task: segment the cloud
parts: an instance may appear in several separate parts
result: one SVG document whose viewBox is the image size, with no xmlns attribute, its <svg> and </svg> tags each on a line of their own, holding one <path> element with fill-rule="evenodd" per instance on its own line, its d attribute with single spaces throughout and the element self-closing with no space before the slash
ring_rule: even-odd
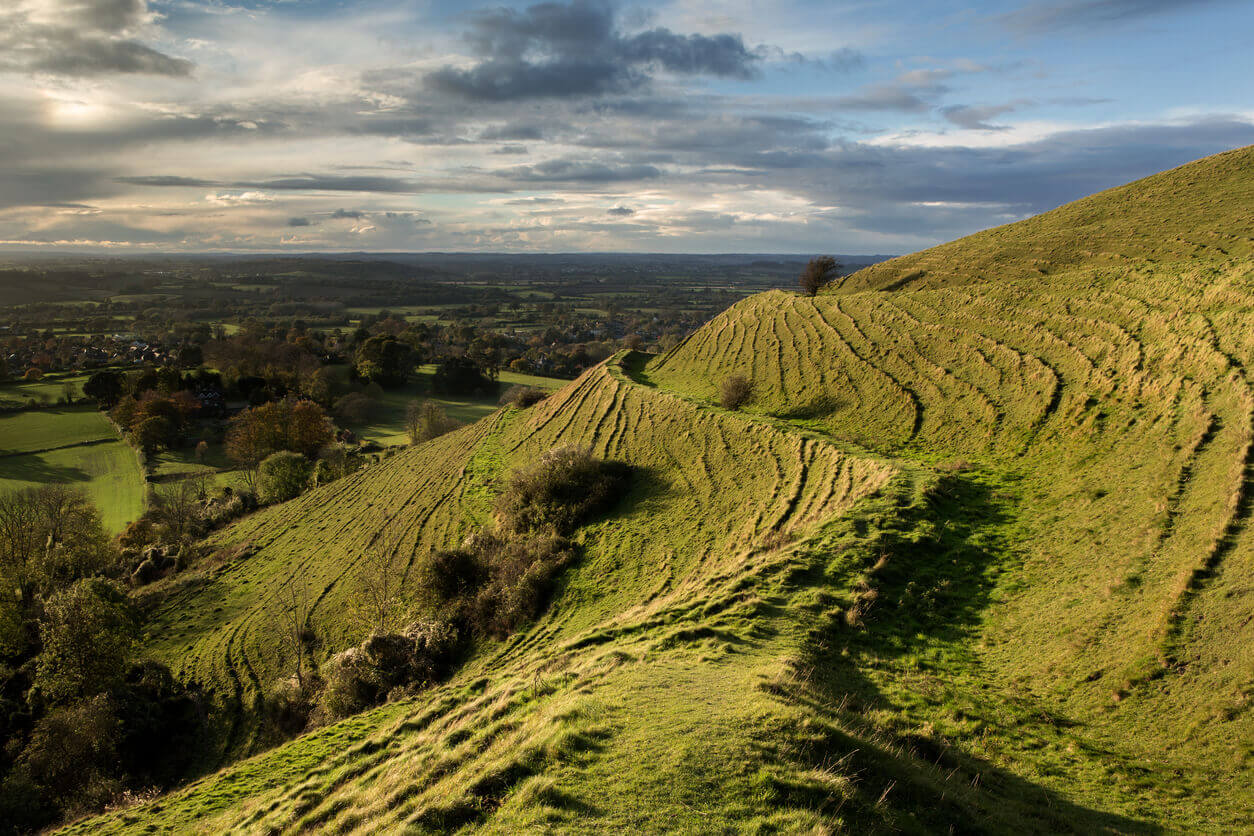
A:
<svg viewBox="0 0 1254 836">
<path fill-rule="evenodd" d="M 306 217 L 290 217 L 287 222 L 287 227 L 308 227 L 312 225 L 312 223 L 310 219 Z"/>
<path fill-rule="evenodd" d="M 447 65 L 425 76 L 427 88 L 461 98 L 493 101 L 590 96 L 625 92 L 646 85 L 657 70 L 679 75 L 748 79 L 757 75 L 763 53 L 747 48 L 739 34 L 683 35 L 661 27 L 630 35 L 619 31 L 612 5 L 594 0 L 574 0 L 570 4 L 542 3 L 521 11 L 503 8 L 477 14 L 465 39 L 479 62 L 468 68 Z"/>
<path fill-rule="evenodd" d="M 334 219 L 348 219 L 359 220 L 367 216 L 364 212 L 357 210 L 349 210 L 340 208 L 331 213 L 330 217 Z"/>
<path fill-rule="evenodd" d="M 529 140 L 536 141 L 544 139 L 544 132 L 541 125 L 527 123 L 515 122 L 489 128 L 482 131 L 480 135 L 481 139 L 491 141 L 514 140 Z"/>
<path fill-rule="evenodd" d="M 222 192 L 206 194 L 205 200 L 211 203 L 227 206 L 248 205 L 270 203 L 275 201 L 275 197 L 260 191 L 246 191 L 244 192 Z"/>
<path fill-rule="evenodd" d="M 607 210 L 607 214 L 616 217 L 629 217 L 635 215 L 635 211 L 629 207 L 620 205 Z"/>
<path fill-rule="evenodd" d="M 1231 0 L 1055 0 L 1055 2 L 1036 2 L 1001 17 L 1002 23 L 1011 29 L 1027 34 L 1043 33 L 1063 29 L 1084 28 L 1102 24 L 1116 24 L 1154 15 L 1184 10 L 1193 10 L 1200 6 L 1220 4 Z"/>
<path fill-rule="evenodd" d="M 235 186 L 287 191 L 341 191 L 395 193 L 415 193 L 419 187 L 410 179 L 376 176 L 346 176 L 302 175 L 252 182 L 238 182 Z"/>
<path fill-rule="evenodd" d="M 1005 126 L 992 124 L 991 120 L 1005 113 L 1013 112 L 1017 107 L 1016 103 L 991 106 L 977 106 L 955 105 L 941 108 L 940 113 L 948 121 L 958 126 L 969 130 L 996 131 L 1005 130 Z"/>
<path fill-rule="evenodd" d="M 563 182 L 606 183 L 654 179 L 662 176 L 662 171 L 653 165 L 639 164 L 612 164 L 572 159 L 555 159 L 532 165 L 520 166 L 496 172 L 508 180 L 530 182 Z"/>
<path fill-rule="evenodd" d="M 73 76 L 92 76 L 112 74 L 143 74 L 165 76 L 189 76 L 195 66 L 191 61 L 167 55 L 141 42 L 138 38 L 151 28 L 155 17 L 148 9 L 147 0 L 7 0 L 8 9 L 0 12 L 0 69 Z"/>
<path fill-rule="evenodd" d="M 834 101 L 837 107 L 850 110 L 879 111 L 896 111 L 910 113 L 918 113 L 930 110 L 937 98 L 950 90 L 943 82 L 953 75 L 954 71 L 947 69 L 920 69 L 903 73 L 890 83 L 870 85 L 856 94 L 839 97 Z M 966 68 L 968 72 L 980 71 L 984 68 Z"/>
<path fill-rule="evenodd" d="M 524 155 L 528 154 L 528 150 L 527 146 L 518 144 L 506 144 L 498 147 L 492 151 L 493 154 L 500 155 Z"/>
<path fill-rule="evenodd" d="M 172 175 L 141 175 L 137 176 L 122 176 L 114 178 L 114 182 L 131 185 L 161 187 L 208 187 L 224 185 L 216 181 Z"/>
</svg>

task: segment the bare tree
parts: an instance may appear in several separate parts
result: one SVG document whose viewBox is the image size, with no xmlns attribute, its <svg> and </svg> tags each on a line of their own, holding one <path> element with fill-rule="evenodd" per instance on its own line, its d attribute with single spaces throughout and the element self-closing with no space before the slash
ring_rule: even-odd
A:
<svg viewBox="0 0 1254 836">
<path fill-rule="evenodd" d="M 174 540 L 181 540 L 190 533 L 199 515 L 199 506 L 198 501 L 203 492 L 203 486 L 198 486 L 195 476 L 179 480 L 171 485 L 160 488 L 154 492 L 154 517 L 164 525 L 170 537 Z"/>
<path fill-rule="evenodd" d="M 290 667 L 296 678 L 298 687 L 303 691 L 306 683 L 305 652 L 310 632 L 308 621 L 311 609 L 311 599 L 306 578 L 293 575 L 287 578 L 276 591 L 271 599 L 270 614 L 271 622 L 277 627 L 276 662 L 280 668 Z"/>
<path fill-rule="evenodd" d="M 357 618 L 367 630 L 385 634 L 399 627 L 406 609 L 403 586 L 407 566 L 406 555 L 402 548 L 403 532 L 389 527 L 385 521 L 379 528 L 379 534 L 366 548 L 358 564 L 355 586 L 355 606 Z"/>
</svg>

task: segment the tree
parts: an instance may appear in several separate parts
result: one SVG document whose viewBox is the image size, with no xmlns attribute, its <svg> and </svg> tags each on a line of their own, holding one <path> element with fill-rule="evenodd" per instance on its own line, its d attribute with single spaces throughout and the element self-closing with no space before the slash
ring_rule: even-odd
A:
<svg viewBox="0 0 1254 836">
<path fill-rule="evenodd" d="M 263 404 L 243 411 L 231 419 L 225 439 L 227 455 L 251 471 L 256 469 L 262 461 L 273 453 L 286 450 L 312 456 L 334 438 L 332 426 L 321 407 L 311 401 L 285 400 Z"/>
<path fill-rule="evenodd" d="M 122 376 L 116 372 L 104 370 L 93 373 L 83 385 L 83 394 L 93 398 L 102 409 L 112 408 L 118 401 L 123 393 L 124 383 Z"/>
<path fill-rule="evenodd" d="M 391 388 L 404 385 L 407 381 L 416 361 L 414 349 L 408 344 L 399 340 L 392 336 L 381 335 L 368 338 L 358 347 L 355 357 L 355 366 L 358 376 L 366 380 Z"/>
<path fill-rule="evenodd" d="M 408 404 L 406 412 L 406 431 L 414 445 L 437 437 L 460 427 L 461 423 L 449 417 L 443 409 L 435 402 L 414 400 Z"/>
<path fill-rule="evenodd" d="M 357 566 L 355 598 L 358 619 L 367 630 L 382 634 L 396 630 L 404 614 L 405 604 L 402 592 L 407 563 L 402 552 L 402 535 L 399 530 L 394 532 L 388 527 L 385 520 L 380 518 L 377 537 L 366 548 Z"/>
<path fill-rule="evenodd" d="M 156 521 L 164 526 L 168 537 L 175 541 L 181 541 L 184 537 L 193 533 L 193 529 L 199 518 L 199 498 L 203 491 L 203 487 L 198 487 L 195 476 L 178 480 L 173 484 L 160 488 L 154 492 L 152 515 Z"/>
<path fill-rule="evenodd" d="M 119 681 L 138 638 L 138 619 L 123 590 L 114 582 L 98 578 L 79 580 L 68 588 L 53 594 L 46 604 L 40 627 L 42 650 L 37 659 L 35 682 L 51 702 L 60 703 L 105 692 Z"/>
<path fill-rule="evenodd" d="M 270 611 L 270 623 L 277 627 L 275 652 L 277 664 L 281 667 L 291 666 L 299 688 L 303 691 L 305 686 L 305 649 L 310 633 L 307 623 L 310 609 L 310 598 L 307 585 L 303 577 L 299 579 L 293 575 L 281 584 L 271 600 Z"/>
<path fill-rule="evenodd" d="M 482 392 L 494 393 L 498 385 L 496 381 L 487 376 L 477 363 L 466 357 L 449 357 L 440 363 L 432 379 L 432 388 L 439 393 L 466 395 Z"/>
<path fill-rule="evenodd" d="M 812 297 L 816 295 L 821 288 L 836 277 L 840 266 L 832 256 L 819 256 L 811 259 L 800 275 L 799 282 L 804 294 Z"/>
<path fill-rule="evenodd" d="M 163 448 L 167 448 L 173 445 L 177 437 L 177 433 L 174 424 L 167 418 L 163 416 L 155 416 L 140 420 L 134 427 L 131 434 L 135 444 L 143 450 L 145 454 L 151 455 Z"/>
<path fill-rule="evenodd" d="M 720 402 L 723 407 L 730 410 L 736 410 L 752 400 L 752 384 L 745 376 L 737 374 L 725 378 L 720 385 Z"/>
<path fill-rule="evenodd" d="M 257 486 L 259 498 L 264 502 L 273 503 L 285 501 L 296 497 L 308 486 L 312 472 L 312 466 L 309 460 L 300 454 L 290 451 L 281 451 L 268 456 L 259 466 L 257 477 Z"/>
</svg>

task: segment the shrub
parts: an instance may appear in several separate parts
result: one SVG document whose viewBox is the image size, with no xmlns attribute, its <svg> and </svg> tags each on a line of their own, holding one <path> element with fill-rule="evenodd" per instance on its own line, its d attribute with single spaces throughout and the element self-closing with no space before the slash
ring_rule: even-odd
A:
<svg viewBox="0 0 1254 836">
<path fill-rule="evenodd" d="M 420 572 L 419 580 L 423 589 L 441 601 L 459 599 L 471 594 L 481 586 L 487 575 L 486 568 L 483 564 L 479 549 L 465 548 L 452 550 L 442 550 L 433 553 Z"/>
<path fill-rule="evenodd" d="M 607 509 L 616 503 L 626 489 L 628 470 L 625 464 L 595 459 L 588 450 L 575 447 L 562 447 L 547 451 L 533 467 L 514 471 L 498 501 L 497 508 L 507 531 L 523 532 L 547 529 L 560 534 L 568 533 L 593 515 Z"/>
<path fill-rule="evenodd" d="M 376 410 L 376 402 L 362 392 L 350 392 L 337 400 L 333 409 L 333 413 L 336 419 L 343 424 L 361 424 L 367 422 L 372 416 Z"/>
<path fill-rule="evenodd" d="M 574 545 L 556 535 L 508 539 L 491 554 L 488 563 L 489 581 L 477 596 L 473 604 L 471 623 L 478 632 L 501 638 L 507 636 L 540 613 L 548 603 L 557 574 L 575 558 Z"/>
<path fill-rule="evenodd" d="M 359 646 L 350 648 L 332 657 L 327 667 L 324 689 L 320 699 L 322 709 L 331 718 L 341 718 L 382 702 L 396 689 L 413 689 L 444 678 L 452 668 L 461 648 L 461 633 L 452 623 L 439 621 L 420 621 L 409 625 L 399 633 L 372 633 Z"/>
<path fill-rule="evenodd" d="M 735 411 L 752 400 L 752 384 L 745 376 L 736 374 L 725 378 L 720 385 L 720 403 L 724 408 Z"/>
<path fill-rule="evenodd" d="M 312 470 L 309 460 L 299 453 L 282 451 L 271 455 L 261 462 L 258 473 L 258 491 L 260 499 L 266 503 L 282 502 L 298 496 L 309 484 Z"/>
<path fill-rule="evenodd" d="M 516 385 L 509 388 L 498 402 L 502 405 L 511 405 L 517 408 L 527 408 L 545 399 L 548 393 L 543 390 L 533 387 L 521 385 Z"/>
<path fill-rule="evenodd" d="M 431 401 L 411 401 L 407 408 L 406 417 L 406 429 L 412 443 L 417 444 L 450 432 L 462 426 L 461 422 L 449 417 L 439 405 Z"/>
</svg>

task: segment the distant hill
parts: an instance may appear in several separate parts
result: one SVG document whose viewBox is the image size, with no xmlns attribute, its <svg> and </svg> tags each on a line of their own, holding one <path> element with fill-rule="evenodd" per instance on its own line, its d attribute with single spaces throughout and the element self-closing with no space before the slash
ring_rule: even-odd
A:
<svg viewBox="0 0 1254 836">
<path fill-rule="evenodd" d="M 664 356 L 620 355 L 528 410 L 506 408 L 475 425 L 397 454 L 354 476 L 248 518 L 217 535 L 220 557 L 163 582 L 146 647 L 219 700 L 221 770 L 155 801 L 77 824 L 77 832 L 877 832 L 1080 833 L 1241 832 L 1254 820 L 1254 527 L 1254 386 L 1254 262 L 1250 249 L 1250 149 L 1199 162 L 1034 218 L 857 273 L 854 286 L 811 299 L 776 290 L 739 302 Z M 546 613 L 510 640 L 486 643 L 448 683 L 261 751 L 264 698 L 280 676 L 267 604 L 284 584 L 307 582 L 317 603 L 309 620 L 322 659 L 362 638 L 347 616 L 353 568 L 371 542 L 393 543 L 415 568 L 486 521 L 504 474 L 555 446 L 574 444 L 634 466 L 632 491 L 580 536 L 585 556 L 568 571 Z M 755 399 L 737 413 L 717 406 L 719 385 L 736 373 L 751 379 Z"/>
</svg>

